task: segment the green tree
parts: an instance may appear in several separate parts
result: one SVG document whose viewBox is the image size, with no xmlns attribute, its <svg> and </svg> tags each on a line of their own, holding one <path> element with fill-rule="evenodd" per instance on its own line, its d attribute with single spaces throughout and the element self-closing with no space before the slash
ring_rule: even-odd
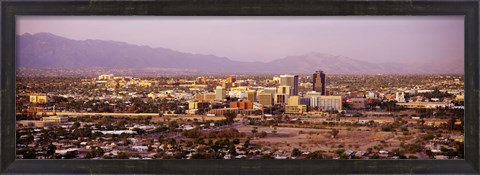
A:
<svg viewBox="0 0 480 175">
<path fill-rule="evenodd" d="M 76 151 L 67 151 L 69 152 L 65 153 L 64 158 L 67 159 L 73 159 L 77 157 L 78 152 Z"/>
<path fill-rule="evenodd" d="M 129 159 L 130 155 L 127 153 L 123 152 L 119 152 L 117 156 L 116 155 L 116 159 Z"/>
<path fill-rule="evenodd" d="M 339 148 L 341 149 L 338 149 L 334 152 L 339 155 L 340 155 L 344 153 L 345 151 L 345 149 L 343 148 Z"/>
<path fill-rule="evenodd" d="M 265 154 L 261 156 L 261 159 L 274 159 L 274 157 L 273 157 L 269 154 Z"/>
<path fill-rule="evenodd" d="M 233 112 L 228 112 L 224 114 L 224 116 L 226 119 L 227 124 L 232 124 L 234 123 L 234 119 L 237 117 L 237 113 Z"/>
<path fill-rule="evenodd" d="M 315 151 L 310 153 L 309 153 L 306 158 L 309 159 L 322 159 L 323 157 L 321 151 Z"/>
<path fill-rule="evenodd" d="M 234 145 L 230 145 L 228 149 L 228 153 L 234 156 L 238 155 L 237 154 L 236 149 Z"/>
<path fill-rule="evenodd" d="M 48 147 L 47 154 L 50 156 L 54 154 L 56 150 L 56 146 L 52 144 L 49 144 Z"/>
<path fill-rule="evenodd" d="M 245 141 L 243 146 L 247 148 L 250 146 L 250 139 L 248 139 Z"/>
<path fill-rule="evenodd" d="M 78 129 L 80 126 L 80 124 L 77 120 L 76 123 L 75 121 L 71 127 L 71 130 L 76 129 Z"/>
<path fill-rule="evenodd" d="M 292 157 L 293 156 L 297 157 L 301 155 L 302 153 L 298 148 L 294 148 L 292 151 L 291 155 L 292 153 Z"/>
</svg>

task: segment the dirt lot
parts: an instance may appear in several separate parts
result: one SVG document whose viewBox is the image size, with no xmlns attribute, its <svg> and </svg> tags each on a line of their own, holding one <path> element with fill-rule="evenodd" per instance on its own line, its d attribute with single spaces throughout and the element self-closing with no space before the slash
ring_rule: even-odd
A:
<svg viewBox="0 0 480 175">
<path fill-rule="evenodd" d="M 332 138 L 330 133 L 331 129 L 292 128 L 290 127 L 277 127 L 277 133 L 273 135 L 274 127 L 266 127 L 258 126 L 258 132 L 264 131 L 268 133 L 265 138 L 256 138 L 251 140 L 251 143 L 255 144 L 259 144 L 263 147 L 267 147 L 280 150 L 290 151 L 294 148 L 298 148 L 303 151 L 313 151 L 320 150 L 330 152 L 332 153 L 343 145 L 343 148 L 352 150 L 363 151 L 374 146 L 379 145 L 385 149 L 390 150 L 400 146 L 400 139 L 405 136 L 400 132 L 397 133 L 368 130 L 372 128 L 362 127 L 358 127 L 342 128 L 338 127 L 339 133 L 336 138 Z M 237 128 L 240 132 L 244 132 L 248 135 L 252 135 L 253 126 L 242 126 Z M 407 137 L 406 142 L 413 142 L 413 136 Z"/>
</svg>

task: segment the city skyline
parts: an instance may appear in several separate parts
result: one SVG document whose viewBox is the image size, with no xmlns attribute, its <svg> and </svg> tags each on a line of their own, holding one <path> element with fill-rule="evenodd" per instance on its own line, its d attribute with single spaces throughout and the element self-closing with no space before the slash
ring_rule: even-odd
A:
<svg viewBox="0 0 480 175">
<path fill-rule="evenodd" d="M 327 84 L 327 95 L 315 90 L 315 84 L 320 81 L 325 88 L 324 79 L 317 70 L 312 78 L 298 79 L 298 75 L 259 76 L 253 75 L 231 76 L 197 76 L 177 77 L 161 76 L 144 78 L 111 74 L 100 74 L 94 77 L 18 78 L 17 96 L 17 159 L 303 159 L 463 159 L 464 76 L 436 75 L 411 75 L 407 76 L 391 75 L 330 75 Z M 317 73 L 322 80 L 314 80 Z"/>
<path fill-rule="evenodd" d="M 356 58 L 363 61 L 378 62 L 390 62 L 394 60 L 426 62 L 436 60 L 463 60 L 463 16 L 415 17 L 221 17 L 80 17 L 18 16 L 17 34 L 45 32 L 49 32 L 77 40 L 93 39 L 121 41 L 139 45 L 147 45 L 155 48 L 160 47 L 200 54 L 211 54 L 239 61 L 258 61 L 265 62 L 293 55 L 299 55 L 312 52 L 319 52 Z M 83 28 L 82 32 L 69 29 L 77 27 Z M 131 35 L 136 33 L 142 33 L 142 35 Z M 194 30 L 189 26 L 196 26 Z"/>
</svg>

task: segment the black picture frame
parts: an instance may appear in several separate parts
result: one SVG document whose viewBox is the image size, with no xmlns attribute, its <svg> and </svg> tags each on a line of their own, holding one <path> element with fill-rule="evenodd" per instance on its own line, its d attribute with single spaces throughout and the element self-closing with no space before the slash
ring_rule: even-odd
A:
<svg viewBox="0 0 480 175">
<path fill-rule="evenodd" d="M 171 0 L 149 1 L 25 1 L 9 0 L 1 2 L 1 82 L 0 86 L 1 90 L 0 147 L 0 173 L 5 174 L 69 174 L 186 174 L 279 174 L 396 174 L 479 174 L 479 44 L 479 0 L 449 1 L 438 0 L 424 1 L 330 1 L 308 0 L 270 0 L 266 1 L 246 0 Z M 361 15 L 405 15 L 409 16 L 436 15 L 463 15 L 465 19 L 465 153 L 465 160 L 15 160 L 15 62 L 15 19 L 17 15 L 133 15 L 200 16 L 338 16 Z"/>
</svg>

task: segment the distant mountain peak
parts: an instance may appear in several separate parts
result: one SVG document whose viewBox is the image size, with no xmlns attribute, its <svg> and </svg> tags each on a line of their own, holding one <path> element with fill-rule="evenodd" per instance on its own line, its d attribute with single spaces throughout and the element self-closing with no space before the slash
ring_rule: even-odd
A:
<svg viewBox="0 0 480 175">
<path fill-rule="evenodd" d="M 221 57 L 210 54 L 197 54 L 181 51 L 177 51 L 167 48 L 153 48 L 149 46 L 141 46 L 124 42 L 100 40 L 75 40 L 45 32 L 33 34 L 25 33 L 21 35 L 17 35 L 17 45 L 18 53 L 17 62 L 19 67 L 32 68 L 65 68 L 69 67 L 82 68 L 91 68 L 95 67 L 112 68 L 132 68 L 139 69 L 156 68 L 164 70 L 186 70 L 195 72 L 214 73 L 289 73 L 301 74 L 305 73 L 309 74 L 321 69 L 328 74 L 333 73 L 354 74 L 401 73 L 399 74 L 412 73 L 463 73 L 463 64 L 450 64 L 439 66 L 431 66 L 419 64 L 389 64 L 373 63 L 357 60 L 349 57 L 314 51 L 302 55 L 290 56 L 268 62 L 252 62 L 234 61 L 226 57 Z"/>
<path fill-rule="evenodd" d="M 315 51 L 313 51 L 308 53 L 307 53 L 302 56 L 336 56 L 331 54 Z"/>
<path fill-rule="evenodd" d="M 32 35 L 35 36 L 48 37 L 52 37 L 61 38 L 68 39 L 68 38 L 56 35 L 51 33 L 45 32 L 39 32 Z"/>
<path fill-rule="evenodd" d="M 31 36 L 33 35 L 27 32 L 20 35 L 21 36 Z"/>
</svg>

